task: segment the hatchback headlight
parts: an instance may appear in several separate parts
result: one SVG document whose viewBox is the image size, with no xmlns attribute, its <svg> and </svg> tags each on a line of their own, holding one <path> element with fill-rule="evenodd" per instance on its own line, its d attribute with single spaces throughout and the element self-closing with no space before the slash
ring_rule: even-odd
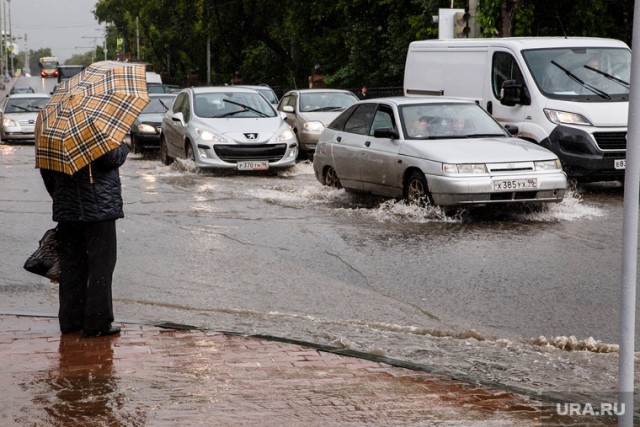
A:
<svg viewBox="0 0 640 427">
<path fill-rule="evenodd" d="M 8 127 L 14 127 L 18 126 L 16 121 L 13 120 L 9 118 L 4 118 L 3 121 L 3 126 Z"/>
<path fill-rule="evenodd" d="M 286 129 L 276 138 L 276 141 L 284 141 L 288 140 L 293 139 L 295 138 L 295 134 L 293 132 L 290 128 Z"/>
<path fill-rule="evenodd" d="M 148 124 L 144 124 L 142 123 L 138 125 L 137 128 L 140 133 L 156 133 L 156 129 L 155 127 Z"/>
<path fill-rule="evenodd" d="M 535 167 L 536 171 L 562 170 L 562 166 L 561 163 L 559 159 L 554 159 L 556 160 L 539 161 L 535 162 Z"/>
<path fill-rule="evenodd" d="M 445 163 L 442 166 L 443 173 L 451 175 L 454 174 L 487 174 L 487 169 L 485 164 L 449 164 Z"/>
<path fill-rule="evenodd" d="M 585 117 L 580 114 L 556 110 L 548 109 L 543 109 L 547 119 L 556 124 L 567 124 L 589 126 L 593 125 Z"/>
<path fill-rule="evenodd" d="M 212 132 L 205 130 L 197 128 L 195 130 L 199 138 L 205 141 L 216 142 L 225 142 L 225 139 L 218 135 Z"/>
<path fill-rule="evenodd" d="M 315 133 L 321 133 L 324 129 L 325 127 L 322 122 L 316 121 L 308 121 L 310 122 L 305 122 L 303 126 L 303 130 L 304 132 Z"/>
</svg>

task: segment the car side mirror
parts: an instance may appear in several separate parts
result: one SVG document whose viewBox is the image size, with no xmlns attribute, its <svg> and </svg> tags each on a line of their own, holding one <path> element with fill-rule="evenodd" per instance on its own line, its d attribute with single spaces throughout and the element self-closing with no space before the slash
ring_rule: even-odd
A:
<svg viewBox="0 0 640 427">
<path fill-rule="evenodd" d="M 286 113 L 284 112 L 279 112 L 279 116 L 285 121 L 286 121 L 288 117 Z"/>
<path fill-rule="evenodd" d="M 292 113 L 294 112 L 294 108 L 292 106 L 288 105 L 287 105 L 283 107 L 283 111 L 288 113 Z"/>
<path fill-rule="evenodd" d="M 519 133 L 519 129 L 518 126 L 511 124 L 506 124 L 504 127 L 508 132 L 510 135 L 515 136 Z"/>
<path fill-rule="evenodd" d="M 172 120 L 176 122 L 180 122 L 183 126 L 184 124 L 184 117 L 182 112 L 176 112 L 178 113 L 174 113 L 171 117 Z"/>
<path fill-rule="evenodd" d="M 508 106 L 514 106 L 518 104 L 525 105 L 531 105 L 531 98 L 529 94 L 528 89 L 524 85 L 516 83 L 516 80 L 505 80 L 502 85 L 500 92 L 500 104 Z"/>
<path fill-rule="evenodd" d="M 379 138 L 397 139 L 399 138 L 399 134 L 397 130 L 387 127 L 382 127 L 374 130 L 374 137 Z"/>
</svg>

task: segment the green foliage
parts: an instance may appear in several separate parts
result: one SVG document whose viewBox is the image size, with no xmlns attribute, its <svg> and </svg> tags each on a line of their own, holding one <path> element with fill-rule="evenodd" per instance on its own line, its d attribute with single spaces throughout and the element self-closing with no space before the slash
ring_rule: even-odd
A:
<svg viewBox="0 0 640 427">
<path fill-rule="evenodd" d="M 241 73 L 246 83 L 266 83 L 283 89 L 308 87 L 308 77 L 318 63 L 326 75 L 326 82 L 333 87 L 359 88 L 363 83 L 372 86 L 401 86 L 407 45 L 413 40 L 437 37 L 438 29 L 432 18 L 440 8 L 451 7 L 451 0 L 251 0 L 97 0 L 94 13 L 99 21 L 108 25 L 107 42 L 109 58 L 138 58 L 154 64 L 156 71 L 165 72 L 167 82 L 182 84 L 202 84 L 209 78 L 214 85 L 228 83 L 236 70 Z M 584 35 L 621 38 L 629 43 L 633 0 L 515 0 L 513 35 L 563 35 Z M 501 33 L 502 11 L 509 0 L 479 0 L 477 20 L 483 37 L 494 37 Z M 124 51 L 116 52 L 115 45 L 116 36 L 124 39 Z M 457 8 L 467 7 L 467 0 L 455 0 L 453 6 Z M 210 45 L 211 61 L 207 65 L 207 49 Z M 136 37 L 136 27 L 141 37 Z"/>
</svg>

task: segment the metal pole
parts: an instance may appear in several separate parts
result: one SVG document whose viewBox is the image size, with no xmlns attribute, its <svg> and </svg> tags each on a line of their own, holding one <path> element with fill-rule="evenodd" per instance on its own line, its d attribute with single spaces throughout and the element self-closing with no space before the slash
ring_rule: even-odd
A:
<svg viewBox="0 0 640 427">
<path fill-rule="evenodd" d="M 9 18 L 8 16 L 9 22 L 9 41 L 11 44 L 12 50 L 9 54 L 10 62 L 10 75 L 13 76 L 15 75 L 14 64 L 13 42 L 12 26 L 11 19 L 11 0 L 7 0 L 9 9 Z"/>
<path fill-rule="evenodd" d="M 622 413 L 618 419 L 618 425 L 622 427 L 633 427 L 634 404 L 633 400 L 634 390 L 634 356 L 635 324 L 638 242 L 638 218 L 640 179 L 640 130 L 638 120 L 640 116 L 640 85 L 630 84 L 628 122 L 623 218 L 622 279 L 620 298 L 620 336 L 618 402 Z M 635 0 L 632 43 L 631 82 L 640 82 L 640 34 L 640 0 Z"/>
<path fill-rule="evenodd" d="M 207 36 L 206 51 L 207 71 L 207 86 L 211 86 L 211 50 L 210 46 L 211 42 L 210 35 Z"/>
<path fill-rule="evenodd" d="M 136 17 L 136 41 L 137 53 L 137 57 L 136 59 L 140 60 L 140 45 L 139 26 L 139 17 Z"/>
</svg>

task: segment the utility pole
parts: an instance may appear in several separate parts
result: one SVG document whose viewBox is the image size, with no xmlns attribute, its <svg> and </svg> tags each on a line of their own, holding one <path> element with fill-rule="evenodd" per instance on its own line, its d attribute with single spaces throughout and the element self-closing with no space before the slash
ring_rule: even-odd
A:
<svg viewBox="0 0 640 427">
<path fill-rule="evenodd" d="M 140 57 L 140 45 L 139 26 L 139 17 L 136 17 L 136 46 L 137 50 L 136 55 L 136 59 L 138 60 L 142 59 Z"/>
</svg>

